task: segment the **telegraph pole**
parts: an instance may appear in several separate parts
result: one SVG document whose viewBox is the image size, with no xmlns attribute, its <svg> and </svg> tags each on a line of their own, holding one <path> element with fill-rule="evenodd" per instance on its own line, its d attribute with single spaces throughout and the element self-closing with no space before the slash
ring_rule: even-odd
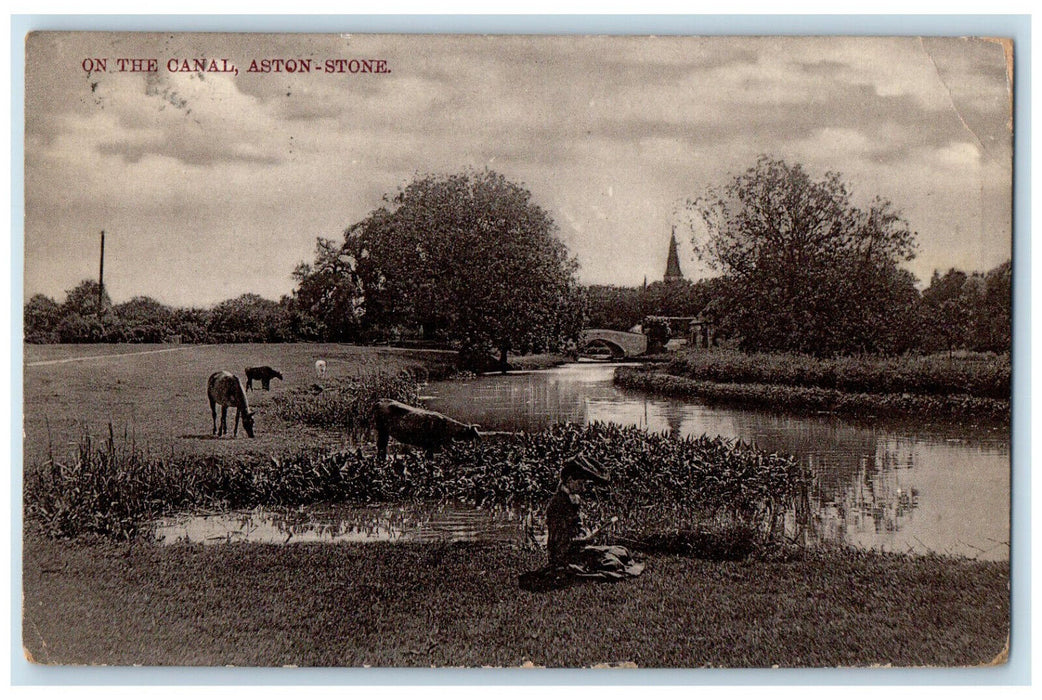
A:
<svg viewBox="0 0 1042 700">
<path fill-rule="evenodd" d="M 100 240 L 100 252 L 99 275 L 98 310 L 98 315 L 101 315 L 103 307 L 103 301 L 104 289 L 103 282 L 104 260 L 105 233 L 102 229 Z"/>
</svg>

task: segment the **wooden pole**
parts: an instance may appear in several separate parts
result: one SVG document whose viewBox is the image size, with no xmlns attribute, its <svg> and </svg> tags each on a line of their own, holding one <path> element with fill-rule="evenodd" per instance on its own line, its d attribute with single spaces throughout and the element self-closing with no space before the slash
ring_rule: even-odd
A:
<svg viewBox="0 0 1042 700">
<path fill-rule="evenodd" d="M 103 281 L 104 261 L 105 232 L 101 230 L 100 251 L 99 276 L 98 310 L 99 317 L 101 315 L 103 306 L 104 285 Z"/>
</svg>

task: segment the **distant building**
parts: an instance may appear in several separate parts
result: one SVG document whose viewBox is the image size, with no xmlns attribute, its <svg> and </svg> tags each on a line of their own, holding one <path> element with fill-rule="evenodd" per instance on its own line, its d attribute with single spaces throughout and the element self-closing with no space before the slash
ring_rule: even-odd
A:
<svg viewBox="0 0 1042 700">
<path fill-rule="evenodd" d="M 675 227 L 671 237 L 665 274 L 663 280 L 666 283 L 685 280 L 679 264 L 679 260 L 677 250 L 677 243 L 675 237 Z"/>
</svg>

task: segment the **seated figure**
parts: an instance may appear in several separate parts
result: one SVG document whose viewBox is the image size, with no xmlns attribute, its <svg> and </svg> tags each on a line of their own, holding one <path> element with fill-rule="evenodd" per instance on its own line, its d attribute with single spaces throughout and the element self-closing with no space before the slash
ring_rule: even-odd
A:
<svg viewBox="0 0 1042 700">
<path fill-rule="evenodd" d="M 587 531 L 583 524 L 580 495 L 585 489 L 588 482 L 607 485 L 610 481 L 602 475 L 599 466 L 580 454 L 567 460 L 562 468 L 558 488 L 548 505 L 546 513 L 548 536 L 547 544 L 550 569 L 584 578 L 605 579 L 620 579 L 639 575 L 644 570 L 644 563 L 635 560 L 627 549 L 618 545 L 598 546 L 588 544 L 598 531 Z"/>
</svg>

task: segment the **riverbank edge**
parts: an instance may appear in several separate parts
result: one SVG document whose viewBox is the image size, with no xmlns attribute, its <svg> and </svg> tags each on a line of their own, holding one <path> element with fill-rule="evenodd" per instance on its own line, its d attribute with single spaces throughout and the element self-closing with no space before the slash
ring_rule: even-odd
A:
<svg viewBox="0 0 1042 700">
<path fill-rule="evenodd" d="M 518 576 L 545 563 L 544 552 L 499 544 L 178 545 L 172 546 L 72 542 L 27 536 L 24 540 L 22 633 L 26 657 L 44 664 L 443 667 L 588 667 L 600 664 L 669 668 L 866 667 L 878 665 L 951 667 L 988 665 L 1003 653 L 1010 629 L 1009 563 L 838 550 L 810 552 L 791 562 L 712 561 L 669 555 L 648 556 L 644 575 L 620 583 L 587 583 L 539 593 L 519 589 Z"/>
<path fill-rule="evenodd" d="M 572 361 L 569 357 L 561 354 L 534 354 L 530 355 L 510 356 L 508 359 L 508 371 L 531 371 L 549 369 L 560 366 Z M 490 372 L 490 374 L 495 374 L 495 372 Z"/>
<path fill-rule="evenodd" d="M 640 367 L 620 367 L 615 370 L 614 382 L 618 387 L 682 398 L 696 397 L 704 400 L 792 410 L 837 413 L 859 416 L 884 415 L 915 415 L 962 420 L 1004 426 L 1010 423 L 1010 401 L 961 394 L 944 396 L 889 393 L 885 394 L 853 393 L 832 389 L 776 384 L 718 382 L 694 379 L 668 373 L 666 369 L 659 365 Z"/>
</svg>

